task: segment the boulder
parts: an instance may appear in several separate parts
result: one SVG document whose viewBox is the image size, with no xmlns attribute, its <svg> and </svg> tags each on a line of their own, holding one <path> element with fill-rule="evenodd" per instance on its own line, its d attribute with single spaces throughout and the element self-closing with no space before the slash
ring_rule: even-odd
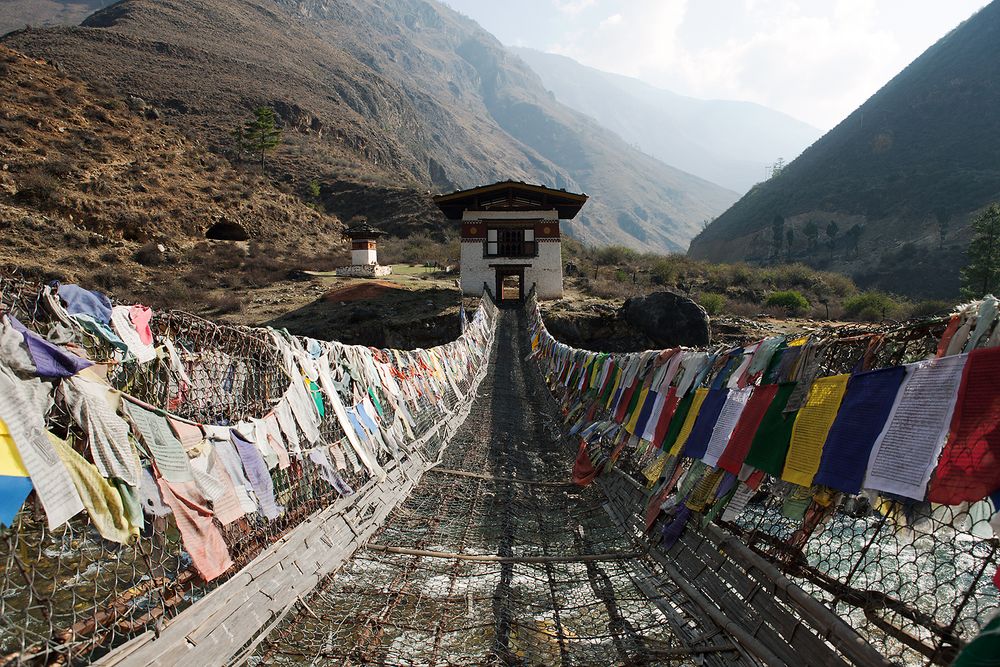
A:
<svg viewBox="0 0 1000 667">
<path fill-rule="evenodd" d="M 621 313 L 627 323 L 644 334 L 658 346 L 666 348 L 681 345 L 694 347 L 708 345 L 711 337 L 710 320 L 705 310 L 693 300 L 670 291 L 659 291 L 644 296 L 630 298 L 624 303 Z"/>
</svg>

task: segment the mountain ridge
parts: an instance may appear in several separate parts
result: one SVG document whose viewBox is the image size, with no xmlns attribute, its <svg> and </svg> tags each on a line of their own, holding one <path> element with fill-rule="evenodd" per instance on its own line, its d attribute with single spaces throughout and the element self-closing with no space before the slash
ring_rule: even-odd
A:
<svg viewBox="0 0 1000 667">
<path fill-rule="evenodd" d="M 912 296 L 953 297 L 958 293 L 959 275 L 969 237 L 970 216 L 990 202 L 1000 200 L 1000 168 L 995 160 L 1000 151 L 1000 117 L 995 111 L 1000 105 L 1000 59 L 996 57 L 996 44 L 1000 43 L 1000 3 L 995 0 L 934 44 L 774 178 L 754 188 L 692 240 L 689 254 L 696 259 L 766 263 L 791 259 L 850 274 L 860 285 L 877 287 Z M 827 247 L 806 235 L 813 225 L 825 230 L 834 221 L 839 229 Z M 782 217 L 786 240 L 776 243 L 772 223 Z M 786 241 L 789 228 L 794 238 L 790 249 Z"/>
<path fill-rule="evenodd" d="M 543 83 L 563 103 L 592 117 L 650 155 L 735 191 L 744 192 L 764 178 L 766 166 L 781 158 L 790 161 L 822 134 L 820 130 L 788 115 L 756 103 L 734 100 L 703 100 L 654 86 L 638 79 L 589 67 L 565 56 L 519 47 L 507 47 L 538 73 Z"/>
<path fill-rule="evenodd" d="M 310 179 L 406 188 L 417 198 L 429 188 L 444 191 L 510 178 L 589 192 L 591 200 L 581 217 L 567 224 L 567 233 L 586 242 L 671 251 L 683 250 L 701 225 L 738 198 L 736 194 L 646 156 L 594 121 L 552 100 L 533 72 L 478 25 L 439 4 L 422 0 L 347 0 L 253 0 L 238 2 L 124 0 L 89 17 L 81 27 L 20 31 L 6 36 L 3 41 L 24 52 L 56 61 L 70 72 L 124 95 L 136 95 L 164 110 L 167 121 L 182 125 L 219 153 L 228 151 L 229 132 L 255 105 L 275 106 L 289 139 L 273 158 L 280 177 L 299 185 Z M 374 201 L 370 213 L 393 232 L 410 233 L 413 214 L 397 220 Z M 428 202 L 411 206 L 423 210 L 421 226 L 438 230 L 447 229 Z M 324 188 L 328 210 L 338 214 L 336 188 Z"/>
</svg>

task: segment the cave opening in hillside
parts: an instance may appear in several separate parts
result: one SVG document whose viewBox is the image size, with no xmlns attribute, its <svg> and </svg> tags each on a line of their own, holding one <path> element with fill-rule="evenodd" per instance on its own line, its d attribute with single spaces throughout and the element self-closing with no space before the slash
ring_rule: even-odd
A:
<svg viewBox="0 0 1000 667">
<path fill-rule="evenodd" d="M 205 233 L 205 238 L 212 240 L 235 241 L 245 241 L 249 240 L 249 236 L 244 228 L 238 224 L 225 222 L 220 222 L 211 226 Z"/>
</svg>

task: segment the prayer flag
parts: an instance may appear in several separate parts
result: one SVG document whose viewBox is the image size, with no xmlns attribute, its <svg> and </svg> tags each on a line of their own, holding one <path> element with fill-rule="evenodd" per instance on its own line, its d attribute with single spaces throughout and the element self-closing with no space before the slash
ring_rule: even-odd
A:
<svg viewBox="0 0 1000 667">
<path fill-rule="evenodd" d="M 906 373 L 905 367 L 896 366 L 854 375 L 848 383 L 839 413 L 830 430 L 823 451 L 819 469 L 814 479 L 814 484 L 820 484 L 850 493 L 859 493 L 873 444 L 883 428 Z"/>
<path fill-rule="evenodd" d="M 949 429 L 959 387 L 968 355 L 961 354 L 910 364 L 906 378 L 898 394 L 885 426 L 874 444 L 870 458 L 864 487 L 896 494 L 923 501 L 932 470 L 939 456 Z"/>
<path fill-rule="evenodd" d="M 813 478 L 819 466 L 824 445 L 831 427 L 837 415 L 850 375 L 842 374 L 817 379 L 813 382 L 805 403 L 799 411 L 792 429 L 788 453 L 781 479 L 806 487 L 811 486 Z"/>
<path fill-rule="evenodd" d="M 749 400 L 752 391 L 750 387 L 742 389 L 731 389 L 728 394 L 710 438 L 702 461 L 711 466 L 717 466 L 719 458 L 724 451 L 739 419 Z"/>
<path fill-rule="evenodd" d="M 1000 489 L 1000 348 L 989 348 L 970 352 L 965 367 L 947 443 L 941 456 L 928 496 L 932 502 L 954 505 L 966 501 L 975 502 Z"/>
<path fill-rule="evenodd" d="M 693 394 L 694 397 L 683 423 L 677 436 L 676 441 L 670 449 L 670 455 L 679 455 L 684 448 L 696 422 L 700 410 L 709 392 L 708 388 L 697 388 Z"/>
<path fill-rule="evenodd" d="M 717 466 L 733 474 L 738 474 L 749 451 L 755 434 L 765 414 L 778 391 L 779 385 L 773 384 L 754 387 L 748 400 L 731 435 L 725 450 L 717 462 Z"/>
<path fill-rule="evenodd" d="M 745 464 L 755 467 L 777 477 L 782 472 L 796 414 L 783 412 L 788 400 L 795 387 L 794 381 L 779 384 L 776 395 L 768 407 L 752 440 L 750 449 L 745 459 Z"/>
<path fill-rule="evenodd" d="M 706 395 L 702 403 L 696 419 L 683 449 L 683 455 L 692 458 L 701 459 L 704 455 L 709 441 L 727 397 L 729 389 L 710 389 Z"/>
</svg>

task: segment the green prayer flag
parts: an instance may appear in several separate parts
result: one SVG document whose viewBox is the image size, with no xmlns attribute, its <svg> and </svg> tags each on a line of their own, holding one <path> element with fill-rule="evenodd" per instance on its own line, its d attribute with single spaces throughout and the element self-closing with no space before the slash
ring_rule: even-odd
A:
<svg viewBox="0 0 1000 667">
<path fill-rule="evenodd" d="M 664 451 L 669 451 L 676 442 L 694 399 L 696 392 L 692 389 L 679 402 L 672 417 L 663 441 L 659 447 Z"/>
<path fill-rule="evenodd" d="M 777 392 L 759 425 L 744 463 L 779 478 L 783 469 L 797 412 L 784 413 L 784 409 L 792 392 L 796 385 L 795 381 L 780 384 Z"/>
</svg>

